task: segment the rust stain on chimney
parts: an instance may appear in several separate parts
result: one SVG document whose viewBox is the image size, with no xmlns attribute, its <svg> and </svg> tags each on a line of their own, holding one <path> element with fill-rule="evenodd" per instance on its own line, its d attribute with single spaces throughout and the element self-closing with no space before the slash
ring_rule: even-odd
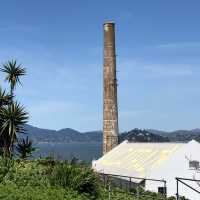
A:
<svg viewBox="0 0 200 200">
<path fill-rule="evenodd" d="M 104 95 L 103 110 L 103 154 L 107 153 L 109 151 L 118 145 L 118 113 L 117 92 L 117 88 L 116 67 L 116 62 L 115 41 L 115 24 L 112 22 L 108 22 L 104 23 L 104 92 L 103 97 Z"/>
</svg>

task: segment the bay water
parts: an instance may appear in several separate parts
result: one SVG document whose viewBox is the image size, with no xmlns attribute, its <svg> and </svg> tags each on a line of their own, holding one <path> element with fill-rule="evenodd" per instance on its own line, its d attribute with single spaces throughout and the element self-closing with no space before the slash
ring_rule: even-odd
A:
<svg viewBox="0 0 200 200">
<path fill-rule="evenodd" d="M 57 159 L 65 160 L 69 160 L 75 157 L 81 160 L 86 162 L 90 162 L 93 160 L 100 158 L 102 154 L 102 143 L 98 142 L 72 142 L 68 143 L 38 143 L 34 145 L 37 149 L 35 153 L 34 152 L 34 157 L 45 157 L 49 156 L 53 157 Z"/>
</svg>

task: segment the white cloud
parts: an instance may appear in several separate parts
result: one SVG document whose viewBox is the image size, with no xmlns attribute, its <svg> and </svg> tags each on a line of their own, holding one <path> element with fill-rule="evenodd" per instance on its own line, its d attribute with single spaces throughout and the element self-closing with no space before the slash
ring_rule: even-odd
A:
<svg viewBox="0 0 200 200">
<path fill-rule="evenodd" d="M 126 79 L 128 80 L 134 76 L 135 77 L 144 79 L 153 78 L 170 78 L 183 77 L 192 76 L 194 73 L 194 69 L 192 66 L 184 64 L 178 64 L 168 63 L 170 64 L 162 63 L 155 63 L 149 62 L 151 63 L 141 61 L 133 60 L 130 59 L 119 63 L 119 75 L 120 79 Z"/>
<path fill-rule="evenodd" d="M 190 76 L 194 73 L 193 72 L 190 67 L 186 65 L 172 64 L 162 64 L 164 65 L 156 64 L 149 64 L 151 65 L 146 64 L 146 66 L 144 63 L 143 67 L 147 74 L 152 77 L 155 78 L 160 78 L 167 77 L 165 78 L 172 77 L 181 77 Z"/>
<path fill-rule="evenodd" d="M 182 43 L 169 43 L 156 45 L 155 47 L 159 49 L 178 49 L 193 48 L 200 48 L 200 43 L 198 42 L 186 42 Z"/>
<path fill-rule="evenodd" d="M 88 127 L 91 127 L 91 129 L 99 129 L 100 125 L 100 121 L 98 112 L 89 108 L 89 105 L 84 105 L 79 102 L 59 101 L 61 100 L 55 101 L 47 100 L 49 101 L 38 101 L 37 104 L 33 104 L 28 106 L 28 109 L 30 113 L 30 120 L 33 125 L 40 127 L 56 129 L 64 128 L 68 127 L 75 128 L 81 131 L 88 131 Z"/>
</svg>

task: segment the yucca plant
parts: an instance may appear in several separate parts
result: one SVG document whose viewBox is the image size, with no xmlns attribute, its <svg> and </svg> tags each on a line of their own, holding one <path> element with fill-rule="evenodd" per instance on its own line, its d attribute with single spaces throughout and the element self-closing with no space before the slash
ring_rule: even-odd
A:
<svg viewBox="0 0 200 200">
<path fill-rule="evenodd" d="M 9 93 L 8 95 L 5 90 L 3 90 L 0 86 L 0 111 L 1 109 L 1 108 L 10 104 L 11 102 L 12 97 Z M 2 156 L 3 152 L 3 147 L 4 139 L 0 133 L 0 153 Z M 0 118 L 0 128 L 2 124 L 2 118 Z"/>
<path fill-rule="evenodd" d="M 21 84 L 20 80 L 20 76 L 22 76 L 26 74 L 26 69 L 24 68 L 19 64 L 18 65 L 16 60 L 13 60 L 9 61 L 2 65 L 4 66 L 1 68 L 0 69 L 2 72 L 6 73 L 6 77 L 5 79 L 10 85 L 10 95 L 13 97 L 14 90 L 16 86 L 18 83 Z"/>
<path fill-rule="evenodd" d="M 7 106 L 1 107 L 0 112 L 1 125 L 0 130 L 0 134 L 3 139 L 3 151 L 5 156 L 10 156 L 11 154 L 14 142 L 16 142 L 18 132 L 19 133 L 23 133 L 24 131 L 24 126 L 28 119 L 28 114 L 25 110 L 23 106 L 16 102 L 13 103 Z"/>
<path fill-rule="evenodd" d="M 20 158 L 23 159 L 25 159 L 31 156 L 32 154 L 36 149 L 37 148 L 33 147 L 33 142 L 30 140 L 29 139 L 27 136 L 25 140 L 24 138 L 19 140 L 18 141 L 18 142 L 16 146 L 16 149 Z"/>
<path fill-rule="evenodd" d="M 5 63 L 0 70 L 6 74 L 5 80 L 10 84 L 10 94 L 6 94 L 5 90 L 0 89 L 0 146 L 2 151 L 5 156 L 10 156 L 13 149 L 13 145 L 17 138 L 17 134 L 23 132 L 23 127 L 26 122 L 27 122 L 28 116 L 28 115 L 23 106 L 22 106 L 18 103 L 13 101 L 14 95 L 14 90 L 17 84 L 21 84 L 20 79 L 20 77 L 26 74 L 26 69 L 24 68 L 19 64 L 17 64 L 16 60 L 12 60 Z"/>
<path fill-rule="evenodd" d="M 0 108 L 3 106 L 7 105 L 11 103 L 12 96 L 9 94 L 7 94 L 5 90 L 3 90 L 0 86 Z"/>
</svg>

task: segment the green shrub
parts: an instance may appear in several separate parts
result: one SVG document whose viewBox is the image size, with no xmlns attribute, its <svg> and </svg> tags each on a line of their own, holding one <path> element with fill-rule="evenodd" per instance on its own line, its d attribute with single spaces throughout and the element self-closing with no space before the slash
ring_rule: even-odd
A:
<svg viewBox="0 0 200 200">
<path fill-rule="evenodd" d="M 60 188 L 46 187 L 47 188 L 35 187 L 28 186 L 24 187 L 19 187 L 13 183 L 11 184 L 4 185 L 0 184 L 0 199 L 7 200 L 87 200 L 87 198 L 81 195 L 74 191 L 68 189 L 68 190 Z"/>
<path fill-rule="evenodd" d="M 1 159 L 0 157 L 0 199 L 7 200 L 76 200 L 95 200 L 106 200 L 110 197 L 111 199 L 118 200 L 159 200 L 161 199 L 159 195 L 142 189 L 139 190 L 139 198 L 136 197 L 136 192 L 134 189 L 130 195 L 125 191 L 116 187 L 112 187 L 110 193 L 102 184 L 95 173 L 88 167 L 79 163 L 73 164 L 69 162 L 63 162 L 46 159 L 32 161 L 28 160 L 17 160 Z M 173 198 L 168 198 L 170 200 L 175 199 Z"/>
<path fill-rule="evenodd" d="M 176 197 L 169 197 L 168 200 L 176 200 Z"/>
<path fill-rule="evenodd" d="M 49 177 L 50 183 L 53 186 L 61 186 L 65 188 L 68 187 L 79 192 L 79 193 L 83 193 L 86 195 L 90 195 L 91 198 L 97 198 L 99 193 L 98 188 L 99 190 L 99 186 L 97 177 L 93 171 L 90 168 L 83 166 L 66 164 L 65 162 L 63 163 L 56 164 L 52 172 Z"/>
<path fill-rule="evenodd" d="M 18 186 L 39 186 L 43 187 L 49 184 L 48 181 L 44 175 L 43 177 L 44 170 L 37 162 L 27 161 L 15 161 L 14 164 L 11 169 L 13 170 L 9 170 L 5 176 L 3 177 L 2 181 L 4 184 L 8 183 L 13 182 Z"/>
<path fill-rule="evenodd" d="M 9 158 L 4 158 L 0 157 L 0 182 L 2 182 L 7 175 L 7 174 L 12 173 L 14 168 L 13 169 L 14 163 L 14 161 Z"/>
</svg>

